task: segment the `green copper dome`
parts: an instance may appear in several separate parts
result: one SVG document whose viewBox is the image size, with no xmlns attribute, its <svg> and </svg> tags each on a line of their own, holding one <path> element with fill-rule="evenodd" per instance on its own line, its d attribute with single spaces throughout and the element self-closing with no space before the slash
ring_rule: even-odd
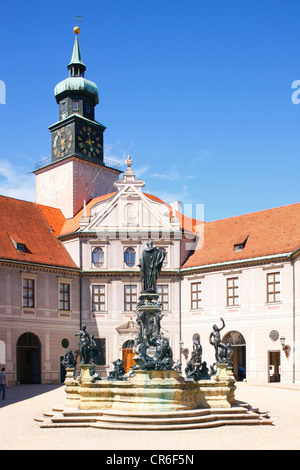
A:
<svg viewBox="0 0 300 470">
<path fill-rule="evenodd" d="M 62 94 L 66 92 L 84 92 L 87 94 L 91 95 L 94 99 L 95 104 L 98 104 L 99 102 L 97 85 L 93 82 L 83 77 L 69 77 L 59 83 L 55 86 L 54 93 L 57 100 L 59 101 L 58 97 Z"/>
<path fill-rule="evenodd" d="M 94 101 L 95 105 L 99 103 L 98 90 L 97 85 L 93 82 L 84 78 L 84 74 L 86 67 L 82 60 L 81 55 L 77 33 L 76 34 L 71 60 L 67 67 L 68 67 L 70 76 L 56 85 L 54 92 L 57 102 L 62 98 L 63 94 L 67 94 L 68 92 L 77 93 L 75 92 L 83 93 L 90 96 Z"/>
</svg>

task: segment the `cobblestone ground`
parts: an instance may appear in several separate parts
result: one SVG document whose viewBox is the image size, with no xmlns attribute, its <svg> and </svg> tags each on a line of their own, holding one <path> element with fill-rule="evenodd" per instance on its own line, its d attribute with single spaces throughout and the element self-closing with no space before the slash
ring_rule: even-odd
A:
<svg viewBox="0 0 300 470">
<path fill-rule="evenodd" d="M 52 406 L 63 403 L 65 394 L 63 386 L 35 385 L 23 385 L 7 389 L 6 399 L 0 402 L 0 415 L 1 419 L 0 438 L 0 450 L 107 450 L 111 451 L 134 450 L 224 450 L 267 450 L 272 449 L 281 450 L 300 450 L 300 386 L 281 387 L 272 385 L 260 386 L 237 382 L 236 398 L 249 403 L 253 407 L 258 407 L 260 412 L 268 412 L 274 425 L 249 426 L 226 426 L 218 428 L 180 431 L 123 431 L 86 428 L 41 429 L 34 418 L 42 416 L 43 411 L 51 410 Z"/>
</svg>

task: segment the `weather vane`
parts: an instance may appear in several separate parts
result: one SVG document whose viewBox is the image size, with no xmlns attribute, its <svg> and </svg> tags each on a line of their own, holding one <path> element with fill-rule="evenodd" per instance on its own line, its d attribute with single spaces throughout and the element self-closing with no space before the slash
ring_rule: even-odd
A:
<svg viewBox="0 0 300 470">
<path fill-rule="evenodd" d="M 83 21 L 83 16 L 81 15 L 75 15 L 77 16 L 72 19 L 76 20 L 76 23 L 82 23 Z"/>
</svg>

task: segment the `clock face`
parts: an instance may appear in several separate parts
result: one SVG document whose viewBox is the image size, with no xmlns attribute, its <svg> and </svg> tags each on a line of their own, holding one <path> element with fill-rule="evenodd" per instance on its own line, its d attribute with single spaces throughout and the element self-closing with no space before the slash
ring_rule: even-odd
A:
<svg viewBox="0 0 300 470">
<path fill-rule="evenodd" d="M 69 126 L 65 126 L 56 131 L 53 143 L 53 152 L 56 158 L 61 158 L 65 156 L 66 156 L 68 152 L 69 152 L 72 145 L 72 138 L 73 140 L 72 132 L 71 128 Z"/>
<path fill-rule="evenodd" d="M 91 127 L 85 126 L 79 130 L 77 138 L 78 145 L 81 152 L 85 155 L 89 157 L 101 157 L 103 149 L 102 148 L 102 142 L 101 137 L 97 131 Z"/>
</svg>

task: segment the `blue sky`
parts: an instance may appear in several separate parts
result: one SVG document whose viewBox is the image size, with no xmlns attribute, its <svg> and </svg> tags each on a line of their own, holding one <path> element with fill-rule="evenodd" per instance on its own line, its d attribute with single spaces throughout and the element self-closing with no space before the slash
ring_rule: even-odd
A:
<svg viewBox="0 0 300 470">
<path fill-rule="evenodd" d="M 50 125 L 58 120 L 58 109 L 53 92 L 55 85 L 68 76 L 67 65 L 70 61 L 74 39 L 75 15 L 83 15 L 79 39 L 83 60 L 87 67 L 86 77 L 98 85 L 100 102 L 96 109 L 96 120 L 105 125 L 105 158 L 123 163 L 129 153 L 133 156 L 135 174 L 146 181 L 145 190 L 169 202 L 178 199 L 189 206 L 204 205 L 204 220 L 214 220 L 299 202 L 300 106 L 292 102 L 292 83 L 300 78 L 300 0 L 185 0 L 95 0 L 33 1 L 1 0 L 1 58 L 0 79 L 6 86 L 6 104 L 0 104 L 0 193 L 23 199 L 34 200 L 35 178 L 32 172 L 34 164 L 50 156 Z"/>
</svg>

